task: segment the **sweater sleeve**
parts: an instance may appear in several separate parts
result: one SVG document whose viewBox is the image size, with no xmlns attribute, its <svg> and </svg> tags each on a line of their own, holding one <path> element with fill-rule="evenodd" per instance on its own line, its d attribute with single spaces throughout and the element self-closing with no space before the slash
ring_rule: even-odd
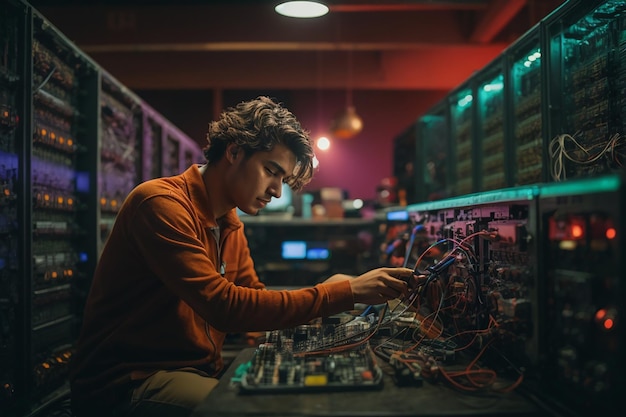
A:
<svg viewBox="0 0 626 417">
<path fill-rule="evenodd" d="M 222 256 L 226 263 L 226 277 L 234 276 L 230 280 L 239 286 L 260 289 L 264 289 L 265 285 L 259 279 L 255 269 L 254 264 L 243 228 L 238 228 L 228 234 L 228 238 L 222 250 Z"/>
<path fill-rule="evenodd" d="M 354 302 L 349 282 L 323 283 L 310 288 L 288 291 L 268 291 L 236 285 L 220 275 L 216 263 L 198 235 L 198 228 L 190 206 L 174 195 L 157 195 L 142 201 L 131 218 L 129 228 L 135 241 L 139 256 L 144 259 L 148 267 L 166 287 L 190 306 L 213 327 L 224 332 L 259 331 L 290 327 L 307 322 L 314 318 L 333 314 L 353 308 Z"/>
</svg>

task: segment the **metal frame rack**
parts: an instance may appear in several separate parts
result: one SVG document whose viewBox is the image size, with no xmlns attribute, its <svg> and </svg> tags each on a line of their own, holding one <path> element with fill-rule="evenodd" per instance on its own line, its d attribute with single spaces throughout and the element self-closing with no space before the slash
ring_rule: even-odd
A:
<svg viewBox="0 0 626 417">
<path fill-rule="evenodd" d="M 495 190 L 387 209 L 387 230 L 395 233 L 387 237 L 382 264 L 397 266 L 402 263 L 419 271 L 428 271 L 450 258 L 449 268 L 432 280 L 433 286 L 415 309 L 425 317 L 437 317 L 441 331 L 437 334 L 429 334 L 430 327 L 419 328 L 416 346 L 455 342 L 457 353 L 480 357 L 480 367 L 501 374 L 519 375 L 517 390 L 541 408 L 545 415 L 563 416 L 618 415 L 626 381 L 626 335 L 622 321 L 626 296 L 626 279 L 624 235 L 626 194 L 626 175 L 622 174 Z"/>
<path fill-rule="evenodd" d="M 569 0 L 543 19 L 484 68 L 477 72 L 417 120 L 416 124 L 421 125 L 412 139 L 417 144 L 434 135 L 449 143 L 445 163 L 448 167 L 445 192 L 432 195 L 415 190 L 416 202 L 502 188 L 604 175 L 622 171 L 626 157 L 624 89 L 626 85 L 626 57 L 624 45 L 626 41 L 626 6 L 619 0 L 587 1 Z M 441 113 L 441 107 L 448 107 L 449 120 L 446 132 L 441 132 L 439 127 L 428 123 L 433 113 Z M 414 166 L 427 166 L 430 157 L 426 152 L 416 153 Z"/>
<path fill-rule="evenodd" d="M 201 147 L 82 52 L 36 10 L 20 0 L 3 0 L 3 12 L 0 18 L 0 42 L 6 52 L 0 62 L 0 360 L 0 414 L 4 416 L 38 415 L 69 393 L 67 381 L 68 365 L 80 327 L 84 303 L 99 255 L 119 208 L 128 192 L 140 182 L 158 176 L 175 174 L 203 160 Z M 162 132 L 152 141 L 147 141 L 153 131 Z M 166 136 L 169 147 L 163 146 Z"/>
</svg>

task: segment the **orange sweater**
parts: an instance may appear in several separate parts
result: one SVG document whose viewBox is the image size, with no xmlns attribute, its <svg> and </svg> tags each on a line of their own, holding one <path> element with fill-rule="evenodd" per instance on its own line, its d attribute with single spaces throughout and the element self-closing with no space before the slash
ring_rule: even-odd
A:
<svg viewBox="0 0 626 417">
<path fill-rule="evenodd" d="M 317 285 L 311 288 L 289 291 L 261 291 L 265 287 L 256 274 L 242 225 L 234 209 L 221 220 L 219 233 L 215 233 L 218 223 L 210 209 L 208 195 L 198 167 L 194 164 L 181 175 L 147 181 L 134 189 L 123 204 L 101 256 L 86 304 L 83 326 L 71 365 L 70 378 L 73 402 L 79 404 L 110 403 L 120 399 L 116 388 L 123 387 L 133 379 L 140 379 L 157 370 L 187 367 L 194 367 L 212 374 L 218 373 L 223 365 L 220 354 L 226 332 L 259 331 L 291 327 L 307 322 L 314 318 L 333 314 L 353 308 L 353 299 L 349 283 L 345 281 Z"/>
</svg>

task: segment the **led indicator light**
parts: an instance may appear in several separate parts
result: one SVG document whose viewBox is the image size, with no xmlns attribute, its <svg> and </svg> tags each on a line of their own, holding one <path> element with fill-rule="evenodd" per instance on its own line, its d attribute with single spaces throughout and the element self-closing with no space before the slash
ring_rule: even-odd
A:
<svg viewBox="0 0 626 417">
<path fill-rule="evenodd" d="M 616 229 L 614 228 L 608 228 L 605 234 L 607 239 L 614 239 L 616 236 Z"/>
</svg>

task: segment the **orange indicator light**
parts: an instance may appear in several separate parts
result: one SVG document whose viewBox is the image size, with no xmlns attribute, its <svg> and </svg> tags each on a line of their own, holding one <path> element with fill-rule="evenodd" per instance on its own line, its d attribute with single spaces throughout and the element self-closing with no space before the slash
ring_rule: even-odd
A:
<svg viewBox="0 0 626 417">
<path fill-rule="evenodd" d="M 583 230 L 581 226 L 579 225 L 573 225 L 571 229 L 572 237 L 577 238 L 579 238 L 583 236 Z"/>
</svg>

